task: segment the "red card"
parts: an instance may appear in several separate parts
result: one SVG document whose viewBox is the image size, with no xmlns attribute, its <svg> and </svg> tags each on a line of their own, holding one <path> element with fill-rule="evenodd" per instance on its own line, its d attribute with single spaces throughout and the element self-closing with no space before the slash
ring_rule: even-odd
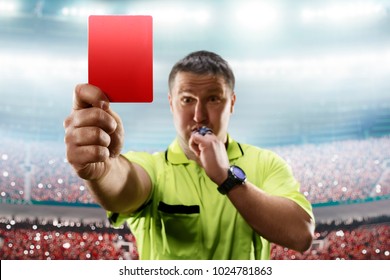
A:
<svg viewBox="0 0 390 280">
<path fill-rule="evenodd" d="M 89 83 L 101 88 L 106 94 L 111 102 L 153 102 L 153 43 L 152 20 L 152 16 L 124 16 L 90 16 L 88 30 L 88 77 Z"/>
</svg>

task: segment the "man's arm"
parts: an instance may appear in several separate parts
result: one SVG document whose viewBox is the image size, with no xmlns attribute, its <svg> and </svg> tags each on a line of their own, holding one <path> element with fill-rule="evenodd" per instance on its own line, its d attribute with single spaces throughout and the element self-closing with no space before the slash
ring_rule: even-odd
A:
<svg viewBox="0 0 390 280">
<path fill-rule="evenodd" d="M 119 116 L 109 108 L 109 100 L 100 89 L 91 85 L 84 84 L 76 86 L 74 96 L 72 113 L 64 120 L 66 152 L 67 159 L 79 177 L 83 178 L 98 203 L 107 210 L 120 213 L 131 212 L 140 207 L 148 198 L 151 188 L 151 181 L 145 170 L 138 165 L 130 162 L 120 154 L 123 145 L 124 133 L 122 122 Z"/>
<path fill-rule="evenodd" d="M 291 200 L 283 197 L 269 195 L 248 181 L 244 185 L 234 188 L 228 193 L 228 197 L 243 217 L 253 228 L 258 234 L 270 241 L 297 251 L 303 252 L 309 248 L 313 239 L 314 227 L 314 222 L 305 210 L 302 209 L 298 204 Z"/>
<path fill-rule="evenodd" d="M 269 195 L 250 182 L 244 184 L 234 188 L 228 193 L 228 197 L 239 212 L 251 227 L 261 236 L 270 241 L 278 244 L 301 252 L 307 250 L 310 246 L 313 238 L 314 228 L 314 222 L 304 209 L 292 200 L 282 197 Z M 229 162 L 225 146 L 215 135 L 209 134 L 203 136 L 199 134 L 193 134 L 190 140 L 190 147 L 194 154 L 198 157 L 198 161 L 203 167 L 206 173 L 218 186 L 222 184 L 227 177 L 227 171 L 229 167 Z"/>
<path fill-rule="evenodd" d="M 131 162 L 122 156 L 106 161 L 107 169 L 107 173 L 99 179 L 93 180 L 85 180 L 96 201 L 105 209 L 112 212 L 121 213 L 131 213 L 135 211 L 143 205 L 149 196 L 151 189 L 151 183 L 150 178 L 146 171 L 139 165 Z"/>
</svg>

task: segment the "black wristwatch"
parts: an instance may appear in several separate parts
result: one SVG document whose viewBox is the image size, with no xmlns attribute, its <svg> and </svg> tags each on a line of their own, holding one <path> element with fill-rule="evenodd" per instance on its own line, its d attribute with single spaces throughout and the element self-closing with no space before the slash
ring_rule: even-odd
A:
<svg viewBox="0 0 390 280">
<path fill-rule="evenodd" d="M 228 170 L 228 178 L 218 187 L 218 191 L 222 194 L 224 195 L 228 193 L 234 186 L 240 185 L 245 183 L 247 179 L 245 172 L 239 167 L 234 165 L 232 165 Z"/>
</svg>

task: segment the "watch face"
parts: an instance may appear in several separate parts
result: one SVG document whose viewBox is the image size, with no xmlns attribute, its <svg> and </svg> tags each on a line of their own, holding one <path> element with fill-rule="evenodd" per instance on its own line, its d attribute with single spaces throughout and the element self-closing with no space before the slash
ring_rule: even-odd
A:
<svg viewBox="0 0 390 280">
<path fill-rule="evenodd" d="M 235 176 L 241 180 L 245 180 L 246 179 L 246 175 L 242 169 L 236 166 L 233 166 L 232 171 L 232 172 Z"/>
</svg>

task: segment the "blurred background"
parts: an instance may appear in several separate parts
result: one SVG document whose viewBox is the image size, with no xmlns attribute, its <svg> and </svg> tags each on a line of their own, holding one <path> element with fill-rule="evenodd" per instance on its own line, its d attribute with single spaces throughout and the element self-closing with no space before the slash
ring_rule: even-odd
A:
<svg viewBox="0 0 390 280">
<path fill-rule="evenodd" d="M 102 210 L 96 204 L 81 180 L 74 175 L 65 158 L 63 120 L 71 111 L 73 90 L 76 84 L 88 82 L 88 15 L 152 15 L 154 27 L 154 102 L 145 104 L 111 104 L 123 119 L 127 136 L 124 151 L 132 150 L 152 152 L 164 150 L 176 136 L 167 100 L 167 77 L 173 64 L 190 52 L 203 49 L 216 52 L 229 61 L 235 73 L 237 101 L 229 132 L 236 140 L 276 151 L 290 163 L 301 185 L 301 190 L 313 205 L 317 221 L 316 239 L 311 249 L 303 255 L 277 246 L 273 246 L 272 259 L 390 259 L 390 42 L 390 2 L 384 0 L 292 1 L 284 0 L 264 1 L 189 1 L 61 0 L 0 0 L 0 259 L 137 259 L 136 241 L 127 228 L 113 230 L 109 225 Z"/>
</svg>

